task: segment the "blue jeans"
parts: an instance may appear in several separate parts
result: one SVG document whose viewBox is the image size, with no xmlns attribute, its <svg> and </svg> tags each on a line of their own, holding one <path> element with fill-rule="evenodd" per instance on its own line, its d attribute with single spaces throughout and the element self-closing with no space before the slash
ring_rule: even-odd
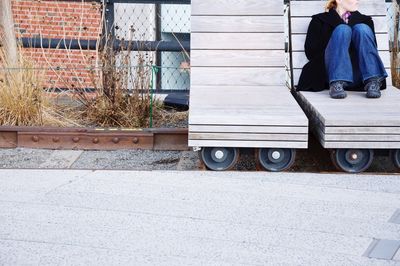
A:
<svg viewBox="0 0 400 266">
<path fill-rule="evenodd" d="M 378 52 L 373 31 L 371 29 L 367 24 L 356 24 L 355 26 L 351 27 L 346 24 L 340 24 L 335 28 L 325 51 L 325 65 L 328 77 L 329 83 L 336 81 L 345 81 L 349 83 L 349 88 L 361 86 L 367 80 L 371 78 L 386 78 L 388 75 L 385 70 L 384 66 Z M 353 56 L 348 53 L 351 46 L 355 52 Z"/>
</svg>

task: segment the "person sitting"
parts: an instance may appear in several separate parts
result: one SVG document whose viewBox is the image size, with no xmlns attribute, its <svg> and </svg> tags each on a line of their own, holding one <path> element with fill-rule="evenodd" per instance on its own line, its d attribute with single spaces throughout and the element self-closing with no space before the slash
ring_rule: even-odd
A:
<svg viewBox="0 0 400 266">
<path fill-rule="evenodd" d="M 367 98 L 379 98 L 381 95 L 381 90 L 386 88 L 386 77 L 388 76 L 378 52 L 373 20 L 370 16 L 363 15 L 358 10 L 358 0 L 329 0 L 326 5 L 326 12 L 317 14 L 313 16 L 308 28 L 305 44 L 305 54 L 310 61 L 303 67 L 297 90 L 302 91 L 320 91 L 328 88 L 330 96 L 335 99 L 344 99 L 347 95 L 345 90 L 365 90 Z"/>
</svg>

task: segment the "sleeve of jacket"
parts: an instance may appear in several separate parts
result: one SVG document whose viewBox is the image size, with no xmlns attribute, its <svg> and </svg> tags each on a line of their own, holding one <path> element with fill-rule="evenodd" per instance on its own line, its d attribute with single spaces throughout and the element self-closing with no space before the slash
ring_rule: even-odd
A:
<svg viewBox="0 0 400 266">
<path fill-rule="evenodd" d="M 322 42 L 321 38 L 322 24 L 320 20 L 314 16 L 313 16 L 308 28 L 305 44 L 304 49 L 305 47 L 305 53 L 308 59 L 310 60 L 321 53 L 323 51 Z"/>
</svg>

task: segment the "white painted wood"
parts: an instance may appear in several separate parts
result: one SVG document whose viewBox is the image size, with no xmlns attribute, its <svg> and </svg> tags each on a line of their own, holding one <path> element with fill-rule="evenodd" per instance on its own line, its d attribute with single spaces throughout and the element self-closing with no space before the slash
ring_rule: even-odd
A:
<svg viewBox="0 0 400 266">
<path fill-rule="evenodd" d="M 308 61 L 304 52 L 292 52 L 293 68 L 302 68 Z M 379 54 L 385 67 L 390 67 L 391 62 L 390 53 L 387 51 L 379 51 Z"/>
<path fill-rule="evenodd" d="M 202 32 L 213 33 L 221 33 L 225 32 L 240 33 L 269 33 L 273 32 L 282 33 L 284 32 L 284 20 L 283 16 L 191 16 L 191 32 L 194 33 Z"/>
<path fill-rule="evenodd" d="M 306 36 L 305 34 L 292 34 L 291 39 L 292 51 L 304 51 L 304 47 Z M 389 41 L 388 36 L 387 34 L 379 33 L 381 34 L 376 34 L 377 43 L 378 47 L 378 50 L 383 51 L 388 51 L 389 49 Z"/>
<path fill-rule="evenodd" d="M 191 67 L 191 83 L 193 86 L 200 85 L 220 85 L 243 86 L 257 86 L 280 85 L 285 85 L 285 72 L 280 68 L 237 68 L 209 67 L 205 68 L 201 67 Z"/>
<path fill-rule="evenodd" d="M 282 0 L 192 0 L 191 4 L 192 12 L 192 16 L 203 15 L 247 15 L 245 16 L 254 15 L 276 15 L 280 16 L 283 15 L 284 8 Z"/>
<path fill-rule="evenodd" d="M 308 127 L 304 126 L 299 126 L 297 127 L 293 126 L 289 127 L 269 126 L 235 126 L 237 125 L 229 126 L 223 126 L 201 125 L 189 125 L 189 132 L 198 133 L 206 132 L 227 133 L 260 133 L 269 134 L 279 133 L 286 134 L 308 134 Z M 399 130 L 400 133 L 400 127 Z"/>
<path fill-rule="evenodd" d="M 325 12 L 325 7 L 326 1 L 290 1 L 291 17 L 308 17 L 318 13 Z M 359 1 L 359 11 L 364 14 L 372 16 L 375 15 L 386 15 L 386 6 L 384 1 L 368 0 Z"/>
<path fill-rule="evenodd" d="M 308 29 L 309 24 L 312 18 L 308 17 L 291 17 L 291 33 L 294 34 L 306 34 Z M 378 16 L 373 18 L 375 30 L 376 33 L 387 33 L 388 31 L 388 21 L 386 16 Z"/>
<path fill-rule="evenodd" d="M 190 138 L 188 142 L 190 147 L 225 147 L 248 148 L 287 148 L 302 149 L 306 149 L 309 143 L 305 142 L 275 141 L 251 141 L 243 140 L 237 141 L 229 140 L 231 141 L 211 140 L 192 140 Z"/>
<path fill-rule="evenodd" d="M 229 50 L 268 50 L 266 49 L 275 50 L 284 50 L 284 33 L 191 33 L 191 50 L 201 50 L 205 49 L 214 50 L 218 49 Z"/>
<path fill-rule="evenodd" d="M 194 140 L 252 140 L 257 141 L 255 140 L 264 141 L 266 140 L 271 141 L 307 141 L 308 139 L 307 134 L 268 134 L 246 133 L 248 134 L 240 133 L 213 133 L 215 132 L 209 133 L 204 132 L 202 133 L 193 133 L 189 132 L 189 139 Z"/>
<path fill-rule="evenodd" d="M 245 67 L 285 67 L 285 54 L 283 50 L 245 50 L 241 51 L 233 50 L 191 50 L 191 67 L 204 66 L 212 66 L 214 67 L 225 66 L 238 67 L 236 66 Z"/>
</svg>

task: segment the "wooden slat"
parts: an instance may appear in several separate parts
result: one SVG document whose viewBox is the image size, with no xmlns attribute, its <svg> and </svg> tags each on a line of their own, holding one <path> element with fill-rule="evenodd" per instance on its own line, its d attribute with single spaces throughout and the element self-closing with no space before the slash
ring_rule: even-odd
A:
<svg viewBox="0 0 400 266">
<path fill-rule="evenodd" d="M 283 50 L 258 50 L 254 51 L 248 50 L 241 51 L 231 50 L 191 50 L 191 67 L 204 66 L 210 66 L 217 67 L 221 66 L 244 67 L 285 67 L 285 54 Z"/>
<path fill-rule="evenodd" d="M 289 148 L 302 149 L 306 149 L 308 145 L 307 142 L 300 142 L 278 141 L 248 141 L 244 140 L 236 141 L 228 140 L 224 141 L 218 140 L 193 140 L 189 139 L 189 146 L 194 147 L 232 147 L 243 148 L 241 147 L 250 148 Z"/>
<path fill-rule="evenodd" d="M 207 133 L 189 133 L 189 139 L 194 140 L 241 140 L 266 141 L 264 140 L 273 141 L 307 141 L 308 139 L 307 134 L 266 134 L 246 133 L 248 134 L 240 133 L 214 133 L 216 132 Z"/>
<path fill-rule="evenodd" d="M 209 67 L 205 68 L 199 67 L 191 67 L 191 85 L 220 85 L 243 86 L 252 86 L 285 85 L 285 72 L 280 68 L 228 68 Z"/>
<path fill-rule="evenodd" d="M 329 97 L 328 91 L 318 92 L 300 92 L 299 95 L 301 96 L 303 103 L 311 108 L 306 108 L 312 112 L 311 116 L 318 118 L 325 127 L 332 126 L 347 126 L 352 127 L 356 126 L 369 127 L 386 127 L 396 127 L 400 126 L 400 112 L 398 112 L 398 104 L 400 101 L 400 90 L 391 87 L 386 90 L 382 91 L 382 97 L 379 99 L 367 99 L 364 92 L 348 92 L 348 98 L 341 100 L 336 100 Z"/>
<path fill-rule="evenodd" d="M 192 16 L 201 15 L 266 15 L 282 15 L 284 7 L 282 0 L 216 0 L 191 0 Z"/>
<path fill-rule="evenodd" d="M 400 149 L 400 142 L 324 142 L 324 141 L 321 143 L 324 148 L 329 149 L 347 149 L 351 148 L 358 149 Z"/>
<path fill-rule="evenodd" d="M 297 85 L 299 80 L 302 69 L 296 68 L 298 69 L 293 69 L 292 73 L 295 86 Z M 388 78 L 386 80 L 387 85 L 390 86 L 392 85 L 391 70 L 390 68 L 386 68 L 386 71 L 388 75 Z"/>
<path fill-rule="evenodd" d="M 237 108 L 232 108 L 231 110 L 223 109 L 205 109 L 191 110 L 189 116 L 189 124 L 197 124 L 220 125 L 240 125 L 247 126 L 245 125 L 274 126 L 308 126 L 308 121 L 304 114 L 295 112 L 290 116 L 288 116 L 286 110 L 277 112 L 274 108 L 262 110 L 252 109 L 254 110 L 244 110 Z"/>
<path fill-rule="evenodd" d="M 327 134 L 378 134 L 382 135 L 389 134 L 399 134 L 400 136 L 400 127 L 325 127 L 324 129 L 324 133 Z"/>
<path fill-rule="evenodd" d="M 292 17 L 308 17 L 318 13 L 325 12 L 325 7 L 326 1 L 290 1 L 290 8 Z M 386 15 L 386 6 L 384 1 L 368 0 L 363 0 L 365 1 L 360 1 L 359 6 L 359 11 L 364 14 L 369 15 Z"/>
<path fill-rule="evenodd" d="M 304 51 L 304 47 L 306 36 L 305 34 L 293 34 L 291 37 L 291 47 L 292 51 Z M 384 51 L 388 51 L 389 49 L 389 42 L 388 35 L 383 33 L 384 34 L 376 34 L 377 43 L 378 47 L 378 50 Z"/>
<path fill-rule="evenodd" d="M 302 68 L 308 61 L 304 52 L 292 52 L 293 68 Z M 379 51 L 379 54 L 385 67 L 390 67 L 391 63 L 390 53 L 387 51 Z"/>
<path fill-rule="evenodd" d="M 236 125 L 230 126 L 223 126 L 201 125 L 189 125 L 189 132 L 198 133 L 205 132 L 238 133 L 257 133 L 272 134 L 276 133 L 287 134 L 308 134 L 308 127 L 306 126 L 278 127 L 280 126 L 240 126 Z"/>
<path fill-rule="evenodd" d="M 208 49 L 213 50 L 217 49 L 230 50 L 228 49 L 237 50 L 265 50 L 269 49 L 282 50 L 284 49 L 284 33 L 192 33 L 191 36 L 191 50 Z"/>
<path fill-rule="evenodd" d="M 283 12 L 281 16 L 191 16 L 191 32 L 194 33 L 202 32 L 205 33 L 230 33 L 270 33 L 274 32 L 279 33 L 284 33 L 284 23 Z"/>
<path fill-rule="evenodd" d="M 269 107 L 273 107 L 277 110 L 282 109 L 288 109 L 290 110 L 288 106 L 297 106 L 297 103 L 290 93 L 289 89 L 287 87 L 279 86 L 192 86 L 190 94 L 190 107 L 202 108 L 207 107 L 233 106 L 243 108 L 247 108 L 264 108 L 267 102 Z"/>
<path fill-rule="evenodd" d="M 308 17 L 291 17 L 291 33 L 294 34 L 306 34 L 308 29 L 309 24 L 312 18 Z M 374 25 L 376 34 L 377 33 L 387 33 L 388 31 L 388 21 L 386 16 L 379 16 L 377 17 L 373 17 Z"/>
<path fill-rule="evenodd" d="M 377 135 L 375 134 L 371 135 L 357 134 L 353 135 L 345 134 L 339 134 L 335 135 L 329 134 L 324 134 L 324 140 L 327 142 L 361 142 L 365 141 L 370 142 L 400 142 L 400 135 Z"/>
</svg>

